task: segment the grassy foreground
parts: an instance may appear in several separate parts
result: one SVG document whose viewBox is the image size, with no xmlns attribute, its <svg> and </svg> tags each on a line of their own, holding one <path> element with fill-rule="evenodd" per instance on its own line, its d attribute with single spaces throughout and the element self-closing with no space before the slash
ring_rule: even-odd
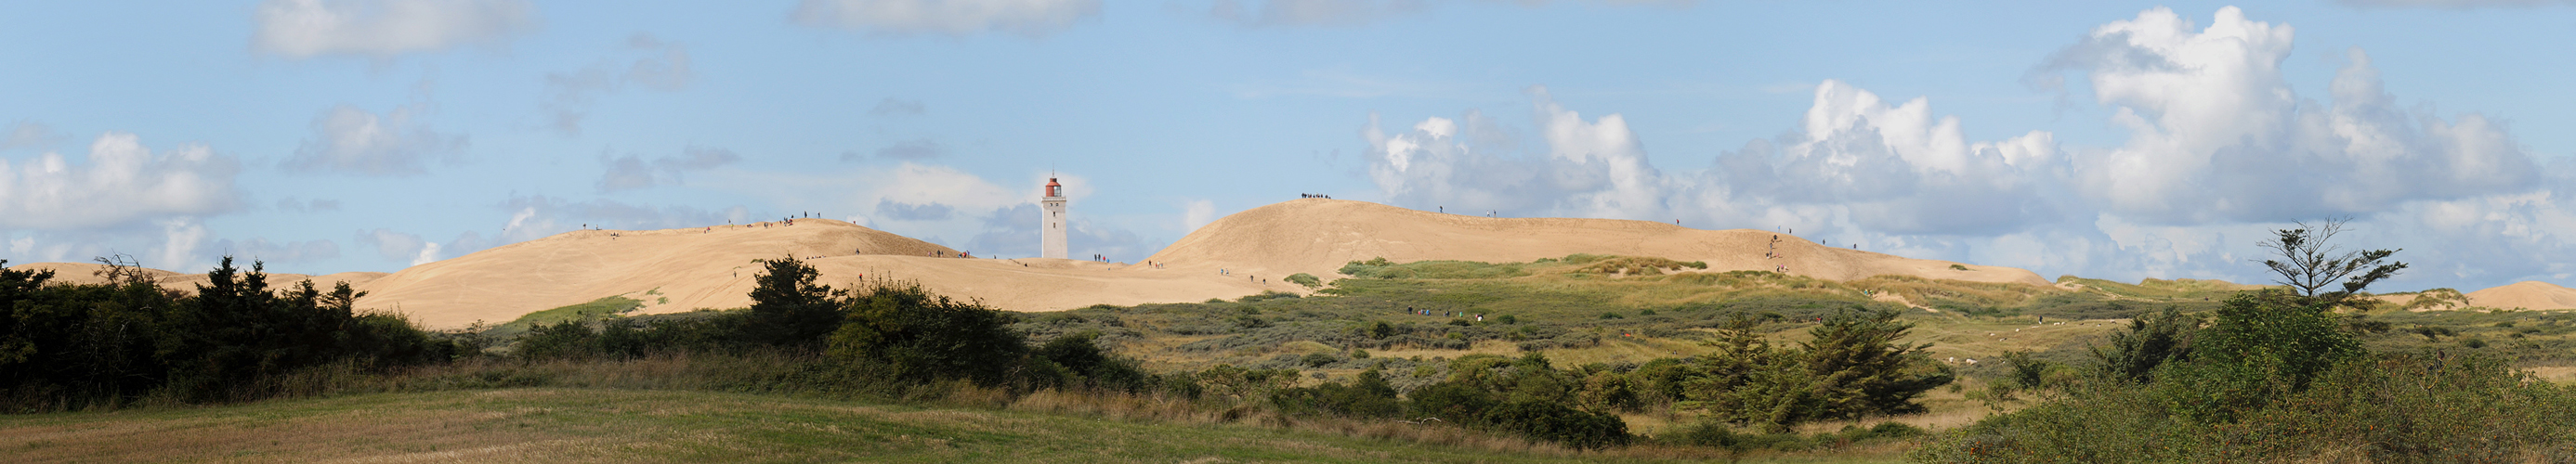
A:
<svg viewBox="0 0 2576 464">
<path fill-rule="evenodd" d="M 554 388 L 368 394 L 227 406 L 0 416 L 0 452 L 19 462 L 134 461 L 317 462 L 332 461 L 401 462 L 444 461 L 507 462 L 1287 462 L 1689 462 L 1697 459 L 1587 454 L 1555 449 L 1504 450 L 1481 446 L 1446 445 L 1243 424 L 1185 424 L 1142 422 L 1030 411 L 904 406 L 782 396 L 686 391 Z M 1805 455 L 1792 462 L 1895 462 L 1899 456 L 1884 452 L 1857 458 Z"/>
</svg>

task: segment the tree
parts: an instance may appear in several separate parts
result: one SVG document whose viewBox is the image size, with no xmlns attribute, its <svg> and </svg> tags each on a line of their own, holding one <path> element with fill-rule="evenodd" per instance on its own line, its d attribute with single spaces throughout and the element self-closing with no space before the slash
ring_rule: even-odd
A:
<svg viewBox="0 0 2576 464">
<path fill-rule="evenodd" d="M 2298 228 L 2276 230 L 2276 240 L 2259 245 L 2277 256 L 2263 261 L 2267 268 L 2280 276 L 2275 282 L 2293 288 L 2299 296 L 2324 299 L 2328 303 L 2341 304 L 2347 297 L 2357 294 L 2376 281 L 2396 276 L 2408 264 L 2385 260 L 2399 250 L 2345 250 L 2329 242 L 2344 230 L 2348 218 L 2331 218 L 2318 224 L 2297 222 Z M 2326 287 L 2342 280 L 2342 289 L 2329 291 Z"/>
<path fill-rule="evenodd" d="M 748 294 L 753 301 L 743 331 L 747 341 L 776 346 L 810 347 L 820 345 L 840 324 L 842 319 L 841 304 L 836 301 L 846 295 L 828 286 L 814 283 L 820 272 L 791 255 L 775 259 L 760 260 L 765 267 L 756 277 L 756 287 Z"/>
<path fill-rule="evenodd" d="M 1924 392 L 1953 381 L 1956 377 L 1947 367 L 1931 361 L 1924 351 L 1930 343 L 1909 346 L 1897 343 L 1914 325 L 1896 321 L 1897 311 L 1847 310 L 1837 312 L 1811 331 L 1813 339 L 1803 344 L 1809 368 L 1819 382 L 1816 389 L 1823 408 L 1814 415 L 1819 418 L 1854 418 L 1862 415 L 1921 412 L 1924 407 L 1912 401 Z"/>
</svg>

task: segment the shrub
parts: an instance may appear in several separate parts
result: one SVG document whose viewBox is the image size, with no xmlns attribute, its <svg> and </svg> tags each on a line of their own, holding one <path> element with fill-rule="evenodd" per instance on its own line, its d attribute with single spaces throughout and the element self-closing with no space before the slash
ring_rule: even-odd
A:
<svg viewBox="0 0 2576 464">
<path fill-rule="evenodd" d="M 1612 414 L 1587 412 L 1555 402 L 1541 401 L 1512 401 L 1485 412 L 1480 419 L 1487 427 L 1517 433 L 1533 439 L 1555 442 L 1574 448 L 1601 448 L 1626 444 L 1631 438 L 1622 419 Z"/>
<path fill-rule="evenodd" d="M 2156 368 L 2169 362 L 2186 361 L 2191 358 L 2192 340 L 2203 320 L 2196 315 L 2184 315 L 2169 307 L 2157 315 L 2133 319 L 2126 330 L 2111 334 L 2108 345 L 2092 347 L 2090 351 L 2096 362 L 2096 372 L 2102 377 L 2124 382 L 2143 383 L 2151 380 Z"/>
<path fill-rule="evenodd" d="M 934 296 L 916 283 L 880 283 L 847 301 L 848 320 L 831 336 L 829 354 L 846 363 L 872 364 L 884 368 L 896 379 L 923 382 L 942 379 L 963 379 L 986 385 L 999 385 L 1027 350 L 1023 337 L 1007 329 L 1011 315 L 974 303 L 957 301 L 944 296 Z"/>
<path fill-rule="evenodd" d="M 1304 415 L 1325 415 L 1360 418 L 1394 418 L 1404 411 L 1397 399 L 1397 392 L 1385 380 L 1379 370 L 1371 369 L 1361 373 L 1350 386 L 1335 382 L 1329 382 L 1313 387 L 1281 389 L 1271 395 L 1273 405 L 1285 413 Z"/>
<path fill-rule="evenodd" d="M 1063 386 L 1077 386 L 1133 392 L 1140 392 L 1156 387 L 1159 382 L 1136 361 L 1112 355 L 1095 343 L 1100 333 L 1087 331 L 1056 337 L 1031 352 L 1032 363 L 1041 362 L 1062 368 L 1070 377 L 1057 384 Z"/>
<path fill-rule="evenodd" d="M 1322 353 L 1310 353 L 1300 358 L 1299 362 L 1311 368 L 1322 367 L 1340 361 L 1340 358 L 1328 353 Z"/>
</svg>

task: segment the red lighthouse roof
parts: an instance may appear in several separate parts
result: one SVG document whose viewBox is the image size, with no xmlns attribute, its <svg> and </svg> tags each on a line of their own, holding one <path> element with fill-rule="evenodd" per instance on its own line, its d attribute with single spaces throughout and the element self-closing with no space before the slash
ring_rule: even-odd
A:
<svg viewBox="0 0 2576 464">
<path fill-rule="evenodd" d="M 1046 197 L 1061 197 L 1060 190 L 1061 186 L 1057 181 L 1057 179 L 1051 177 L 1046 185 Z"/>
</svg>

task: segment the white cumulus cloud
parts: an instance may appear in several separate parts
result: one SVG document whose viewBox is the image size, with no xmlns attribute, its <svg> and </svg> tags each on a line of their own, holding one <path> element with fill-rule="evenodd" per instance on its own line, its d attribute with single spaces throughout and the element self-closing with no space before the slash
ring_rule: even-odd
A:
<svg viewBox="0 0 2576 464">
<path fill-rule="evenodd" d="M 252 40 L 256 49 L 293 58 L 338 54 L 363 55 L 384 58 L 405 53 L 441 50 L 456 45 L 497 43 L 534 30 L 539 26 L 532 4 L 522 0 L 270 0 L 261 4 L 255 14 L 258 26 Z"/>
<path fill-rule="evenodd" d="M 2096 28 L 2084 42 L 2060 52 L 2044 69 L 2083 72 L 2098 102 L 2114 110 L 2113 123 L 2129 131 L 2128 143 L 2110 150 L 2079 154 L 2074 158 L 2075 182 L 2111 211 L 2151 222 L 2187 224 L 2376 213 L 2408 200 L 2447 199 L 2520 191 L 2531 185 L 2536 168 L 2502 127 L 2473 112 L 2447 120 L 2436 115 L 2401 110 L 2383 88 L 2368 56 L 2355 48 L 2330 87 L 2331 105 L 2299 97 L 2279 69 L 2292 50 L 2292 27 L 2248 20 L 2236 7 L 2221 8 L 2205 28 L 2161 7 Z"/>
<path fill-rule="evenodd" d="M 2424 104 L 2407 105 L 2387 91 L 2369 54 L 2351 48 L 2320 97 L 2299 95 L 2281 70 L 2295 38 L 2291 26 L 2248 20 L 2238 8 L 2221 8 L 2205 27 L 2161 7 L 2103 25 L 2040 64 L 2031 79 L 2044 86 L 2088 93 L 2128 137 L 2109 146 L 2066 146 L 2051 132 L 2034 130 L 1997 140 L 1970 140 L 1959 118 L 1935 114 L 1928 97 L 1897 101 L 1833 79 L 1814 86 L 1811 105 L 1786 133 L 1708 157 L 1706 167 L 1658 168 L 1647 153 L 1648 143 L 1616 112 L 1589 118 L 1535 89 L 1529 131 L 1473 110 L 1458 118 L 1430 117 L 1390 131 L 1374 113 L 1360 135 L 1368 145 L 1366 175 L 1394 205 L 1455 213 L 1677 220 L 1693 227 L 1792 230 L 1805 239 L 1902 255 L 2016 266 L 2043 273 L 2112 278 L 2216 278 L 2261 284 L 2271 278 L 2249 259 L 2262 255 L 2256 244 L 2295 221 L 2353 217 L 2352 246 L 2405 249 L 2397 257 L 2416 266 L 2390 285 L 2416 288 L 2576 277 L 2576 233 L 2576 158 L 2540 163 L 2498 121 L 2477 113 L 2435 114 Z M 2066 75 L 2081 76 L 2080 90 L 2063 82 Z"/>
<path fill-rule="evenodd" d="M 288 242 L 282 244 L 269 241 L 263 238 L 253 238 L 245 241 L 219 240 L 214 242 L 216 248 L 222 252 L 246 260 L 253 260 L 271 263 L 290 263 L 332 259 L 340 256 L 340 249 L 338 243 L 326 239 Z"/>
<path fill-rule="evenodd" d="M 1030 37 L 1039 37 L 1062 31 L 1082 20 L 1100 15 L 1100 0 L 803 0 L 789 16 L 793 22 L 809 26 L 858 30 L 881 36 L 904 36 L 927 35 L 963 36 L 991 32 L 1007 33 Z"/>
<path fill-rule="evenodd" d="M 1215 219 L 1215 210 L 1212 200 L 1196 200 L 1184 203 L 1183 222 L 1184 232 L 1194 232 Z"/>
<path fill-rule="evenodd" d="M 692 58 L 684 44 L 663 40 L 649 34 L 638 34 L 628 37 L 624 50 L 633 56 L 633 60 L 603 60 L 570 72 L 549 73 L 545 78 L 546 99 L 539 104 L 549 115 L 551 128 L 565 135 L 579 135 L 592 104 L 601 96 L 618 92 L 630 85 L 640 85 L 652 90 L 671 92 L 682 90 L 695 78 Z"/>
<path fill-rule="evenodd" d="M 312 124 L 313 133 L 281 167 L 287 170 L 300 172 L 321 171 L 380 176 L 418 175 L 426 172 L 426 164 L 432 161 L 454 164 L 461 162 L 460 154 L 470 142 L 466 135 L 436 132 L 425 123 L 415 121 L 415 109 L 399 107 L 381 115 L 343 104 L 316 117 Z"/>
<path fill-rule="evenodd" d="M 707 170 L 740 161 L 743 157 L 730 150 L 720 148 L 689 146 L 678 155 L 661 157 L 649 160 L 633 154 L 621 157 L 602 156 L 601 161 L 606 171 L 598 185 L 599 191 L 604 192 L 645 188 L 657 185 L 681 185 L 683 175 L 688 172 Z"/>
<path fill-rule="evenodd" d="M 0 229 L 70 230 L 130 226 L 175 216 L 204 216 L 238 210 L 241 196 L 234 184 L 239 165 L 230 157 L 219 155 L 206 146 L 191 144 L 156 153 L 142 144 L 140 138 L 130 133 L 109 132 L 91 143 L 85 165 L 76 164 L 62 155 L 48 152 L 29 160 L 0 159 Z"/>
<path fill-rule="evenodd" d="M 1208 13 L 1218 19 L 1248 26 L 1352 26 L 1365 24 L 1384 18 L 1413 14 L 1427 10 L 1432 2 L 1425 0 L 1218 0 L 1209 7 Z"/>
</svg>

